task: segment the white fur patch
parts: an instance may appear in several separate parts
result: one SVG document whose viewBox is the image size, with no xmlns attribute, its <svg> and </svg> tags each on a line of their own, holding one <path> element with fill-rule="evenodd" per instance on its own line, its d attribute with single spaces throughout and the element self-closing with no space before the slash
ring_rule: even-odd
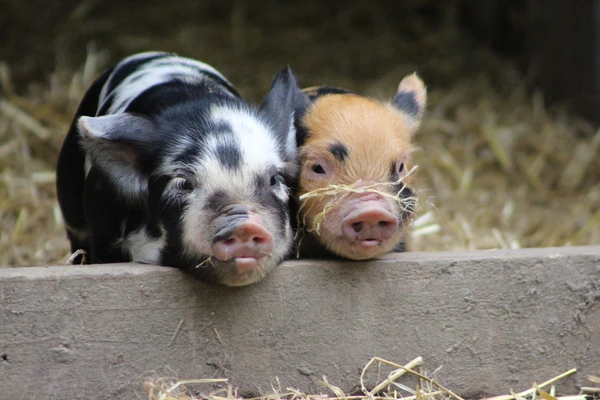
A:
<svg viewBox="0 0 600 400">
<path fill-rule="evenodd" d="M 185 255 L 191 258 L 199 258 L 208 256 L 212 254 L 212 242 L 211 238 L 213 228 L 210 226 L 212 222 L 211 217 L 205 206 L 206 197 L 205 192 L 201 192 L 201 194 L 197 193 L 192 194 L 188 206 L 184 210 L 181 216 L 181 220 L 183 251 Z"/>
<path fill-rule="evenodd" d="M 123 243 L 123 248 L 129 252 L 132 261 L 135 262 L 153 264 L 160 264 L 162 251 L 166 245 L 166 241 L 164 232 L 159 239 L 152 238 L 145 232 L 145 227 L 141 227 L 141 228 L 129 234 Z"/>
<path fill-rule="evenodd" d="M 190 59 L 165 54 L 164 56 L 147 62 L 124 79 L 113 91 L 114 97 L 110 107 L 106 110 L 106 114 L 114 114 L 123 112 L 127 107 L 129 103 L 150 87 L 165 83 L 173 80 L 173 75 L 178 75 L 179 79 L 184 78 L 185 82 L 197 83 L 207 78 L 201 71 L 205 71 L 215 75 L 227 82 L 226 78 L 210 65 Z M 140 54 L 127 58 L 117 65 L 116 69 L 128 63 L 160 53 L 154 53 L 150 52 Z M 99 100 L 101 106 L 109 94 L 107 91 L 109 85 L 105 85 L 102 89 Z"/>
<path fill-rule="evenodd" d="M 236 180 L 228 186 L 243 188 L 254 189 L 254 177 L 258 174 L 265 174 L 270 167 L 280 171 L 285 167 L 284 162 L 280 157 L 278 150 L 278 143 L 271 133 L 270 128 L 254 115 L 245 110 L 230 108 L 222 106 L 215 106 L 211 111 L 212 120 L 217 124 L 222 123 L 231 127 L 233 144 L 240 150 L 241 156 L 240 170 L 233 174 L 220 164 L 216 155 L 217 147 L 221 142 L 220 138 L 211 138 L 207 143 L 208 154 L 213 154 L 208 160 L 202 160 L 204 165 L 204 176 L 211 178 L 206 181 L 226 182 Z M 283 201 L 287 201 L 287 190 L 280 185 L 280 189 L 276 193 Z"/>
<path fill-rule="evenodd" d="M 282 162 L 277 151 L 277 143 L 270 131 L 270 127 L 266 125 L 256 116 L 243 109 L 232 108 L 221 106 L 214 106 L 211 111 L 212 120 L 217 123 L 223 123 L 230 126 L 244 156 L 244 164 L 250 167 L 264 165 L 266 161 L 270 161 L 273 165 L 282 166 Z"/>
</svg>

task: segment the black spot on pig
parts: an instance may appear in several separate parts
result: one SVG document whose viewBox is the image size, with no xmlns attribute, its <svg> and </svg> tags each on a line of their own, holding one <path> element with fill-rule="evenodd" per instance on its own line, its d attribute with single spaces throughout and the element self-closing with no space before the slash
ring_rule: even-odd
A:
<svg viewBox="0 0 600 400">
<path fill-rule="evenodd" d="M 349 153 L 347 148 L 344 144 L 337 142 L 339 143 L 332 144 L 330 147 L 330 151 L 338 161 L 342 162 L 345 160 Z"/>
<path fill-rule="evenodd" d="M 403 111 L 408 115 L 412 117 L 417 117 L 420 112 L 420 107 L 415 97 L 415 92 L 401 92 L 396 94 L 393 98 L 392 102 L 397 108 Z"/>
<path fill-rule="evenodd" d="M 103 102 L 101 106 L 97 111 L 98 116 L 99 115 L 104 115 L 113 104 L 114 100 L 116 96 L 115 93 L 112 93 L 106 97 Z"/>
<path fill-rule="evenodd" d="M 241 155 L 240 151 L 238 147 L 230 143 L 221 143 L 216 148 L 216 155 L 219 163 L 228 169 L 233 170 L 239 169 L 241 160 Z"/>
<path fill-rule="evenodd" d="M 178 164 L 191 165 L 196 159 L 204 157 L 204 150 L 200 144 L 201 143 L 193 143 L 188 146 L 182 151 L 174 158 L 173 162 Z"/>
<path fill-rule="evenodd" d="M 209 71 L 203 70 L 202 73 L 211 78 L 212 81 L 216 82 L 218 86 L 225 88 L 228 92 L 233 94 L 237 97 L 241 97 L 237 91 L 231 84 L 220 77 L 216 74 L 213 73 Z"/>
<path fill-rule="evenodd" d="M 227 195 L 225 191 L 221 190 L 217 190 L 212 194 L 209 197 L 207 201 L 207 206 L 211 211 L 218 212 L 229 203 Z"/>
<path fill-rule="evenodd" d="M 152 60 L 157 59 L 162 57 L 162 55 L 157 54 L 146 57 L 137 59 L 129 63 L 123 64 L 118 68 L 114 72 L 109 80 L 106 85 L 106 92 L 110 93 L 128 77 L 139 69 L 142 65 L 147 63 Z M 135 78 L 130 81 L 134 82 L 139 79 L 144 75 L 140 75 Z"/>
<path fill-rule="evenodd" d="M 335 94 L 351 94 L 355 93 L 346 89 L 334 87 L 326 86 L 321 86 L 317 87 L 309 88 L 303 90 L 303 92 L 311 101 L 321 96 Z"/>
</svg>

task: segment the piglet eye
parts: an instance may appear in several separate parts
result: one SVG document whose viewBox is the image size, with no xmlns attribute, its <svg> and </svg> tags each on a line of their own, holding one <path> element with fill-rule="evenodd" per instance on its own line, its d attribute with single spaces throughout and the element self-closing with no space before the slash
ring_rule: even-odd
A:
<svg viewBox="0 0 600 400">
<path fill-rule="evenodd" d="M 193 191 L 194 187 L 192 183 L 188 180 L 184 178 L 179 177 L 174 179 L 174 186 L 177 190 L 184 191 Z"/>
<path fill-rule="evenodd" d="M 275 186 L 278 183 L 282 183 L 282 185 L 285 181 L 283 176 L 281 173 L 277 173 L 273 175 L 270 180 L 270 184 L 271 186 Z"/>
<path fill-rule="evenodd" d="M 403 172 L 404 168 L 404 163 L 401 163 L 398 168 L 398 172 L 400 173 Z"/>
<path fill-rule="evenodd" d="M 312 167 L 312 171 L 318 174 L 325 174 L 325 171 L 323 167 L 319 164 L 314 164 Z"/>
</svg>

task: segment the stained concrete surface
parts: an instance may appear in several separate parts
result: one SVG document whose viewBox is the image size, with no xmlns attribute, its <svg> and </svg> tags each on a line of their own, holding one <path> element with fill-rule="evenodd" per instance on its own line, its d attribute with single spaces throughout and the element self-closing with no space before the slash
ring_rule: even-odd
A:
<svg viewBox="0 0 600 400">
<path fill-rule="evenodd" d="M 509 389 L 522 390 L 576 366 L 579 372 L 559 384 L 558 391 L 575 394 L 588 374 L 600 375 L 600 246 L 585 247 L 486 251 L 394 254 L 371 262 L 287 261 L 263 281 L 244 288 L 231 289 L 203 284 L 172 268 L 127 264 L 113 265 L 0 268 L 0 398 L 88 399 L 97 398 L 145 398 L 140 381 L 146 376 L 175 375 L 182 379 L 228 377 L 242 394 L 257 394 L 269 390 L 277 376 L 282 388 L 292 386 L 308 392 L 327 392 L 319 383 L 325 375 L 330 382 L 348 391 L 355 389 L 363 366 L 375 355 L 402 364 L 422 355 L 427 370 L 443 367 L 435 374 L 441 383 L 467 397 L 507 393 Z"/>
</svg>

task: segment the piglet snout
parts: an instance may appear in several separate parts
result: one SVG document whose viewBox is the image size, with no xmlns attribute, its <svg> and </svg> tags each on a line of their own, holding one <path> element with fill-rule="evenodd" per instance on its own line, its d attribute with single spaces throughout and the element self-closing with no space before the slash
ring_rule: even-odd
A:
<svg viewBox="0 0 600 400">
<path fill-rule="evenodd" d="M 220 260 L 225 261 L 234 259 L 236 267 L 239 271 L 256 269 L 260 264 L 260 260 L 264 257 L 268 257 L 272 251 L 274 246 L 273 235 L 262 225 L 260 218 L 256 215 L 251 213 L 242 215 L 238 214 L 234 226 L 227 227 L 228 235 L 223 235 L 223 232 L 217 235 L 218 239 L 213 241 L 212 250 L 213 256 Z"/>
<path fill-rule="evenodd" d="M 365 202 L 367 203 L 347 215 L 342 221 L 342 232 L 345 237 L 352 241 L 360 241 L 362 245 L 370 246 L 379 245 L 381 242 L 391 238 L 398 231 L 398 219 L 391 213 L 376 202 Z"/>
</svg>

